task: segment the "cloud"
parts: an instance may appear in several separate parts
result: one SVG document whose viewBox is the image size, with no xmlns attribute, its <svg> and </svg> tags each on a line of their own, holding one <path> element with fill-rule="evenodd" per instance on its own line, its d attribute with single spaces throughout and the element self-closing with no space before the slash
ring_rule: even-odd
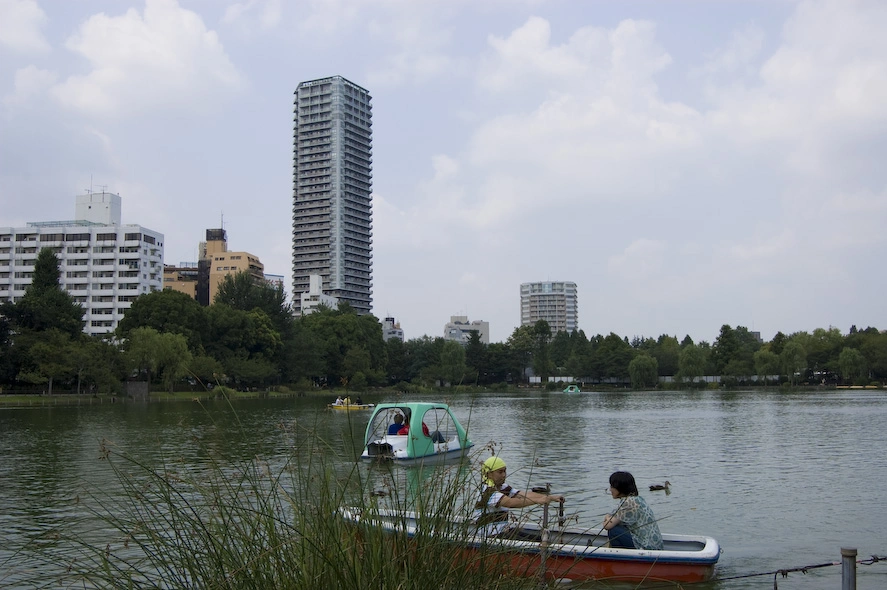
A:
<svg viewBox="0 0 887 590">
<path fill-rule="evenodd" d="M 34 98 L 44 95 L 45 91 L 53 85 L 59 76 L 54 72 L 40 69 L 35 66 L 31 65 L 16 71 L 14 79 L 14 92 L 3 97 L 3 103 L 9 106 L 20 106 L 29 104 Z"/>
<path fill-rule="evenodd" d="M 67 48 L 85 58 L 91 67 L 90 73 L 82 76 L 72 76 L 52 90 L 55 98 L 65 106 L 94 115 L 102 116 L 158 109 L 180 109 L 195 113 L 215 110 L 217 104 L 227 95 L 238 90 L 244 84 L 241 75 L 228 58 L 215 32 L 207 30 L 200 16 L 179 6 L 175 0 L 147 0 L 143 14 L 132 8 L 121 16 L 95 15 L 82 24 L 78 32 L 66 41 Z"/>
<path fill-rule="evenodd" d="M 740 75 L 752 75 L 757 72 L 756 61 L 761 54 L 765 37 L 763 29 L 755 23 L 749 23 L 740 29 L 733 31 L 726 45 L 707 55 L 704 63 L 701 67 L 693 68 L 690 72 L 691 77 L 710 76 L 721 74 L 733 76 Z"/>
<path fill-rule="evenodd" d="M 35 0 L 0 0 L 0 44 L 18 53 L 31 54 L 44 54 L 50 52 L 50 46 L 40 30 L 46 20 L 46 15 Z"/>
<path fill-rule="evenodd" d="M 374 9 L 367 23 L 367 31 L 380 46 L 393 48 L 379 62 L 372 65 L 367 73 L 368 84 L 374 88 L 422 84 L 443 76 L 448 78 L 468 75 L 467 63 L 457 55 L 459 49 L 455 44 L 460 40 L 452 21 L 454 6 L 444 3 L 416 3 L 409 0 L 390 0 L 383 3 L 374 5 Z"/>
<path fill-rule="evenodd" d="M 225 11 L 222 20 L 224 24 L 235 25 L 246 31 L 250 31 L 256 24 L 260 29 L 267 30 L 277 27 L 281 21 L 282 12 L 280 0 L 249 0 L 245 2 L 241 2 L 230 5 Z"/>
</svg>

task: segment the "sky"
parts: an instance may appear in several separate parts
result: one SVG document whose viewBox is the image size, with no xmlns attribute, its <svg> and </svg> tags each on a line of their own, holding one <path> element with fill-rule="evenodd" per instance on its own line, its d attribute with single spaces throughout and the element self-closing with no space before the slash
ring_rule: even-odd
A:
<svg viewBox="0 0 887 590">
<path fill-rule="evenodd" d="M 373 106 L 373 314 L 396 317 L 408 339 L 441 335 L 451 315 L 490 322 L 490 342 L 504 342 L 520 323 L 520 283 L 570 280 L 578 285 L 579 327 L 587 334 L 714 341 L 724 323 L 760 332 L 762 337 L 831 327 L 887 328 L 887 5 L 882 0 L 240 0 L 0 0 L 0 226 L 23 227 L 27 222 L 73 219 L 76 195 L 105 190 L 122 197 L 122 221 L 164 233 L 166 265 L 195 260 L 206 229 L 225 227 L 230 249 L 257 254 L 268 273 L 282 275 L 291 295 L 292 97 L 299 82 L 338 74 L 369 90 Z"/>
</svg>

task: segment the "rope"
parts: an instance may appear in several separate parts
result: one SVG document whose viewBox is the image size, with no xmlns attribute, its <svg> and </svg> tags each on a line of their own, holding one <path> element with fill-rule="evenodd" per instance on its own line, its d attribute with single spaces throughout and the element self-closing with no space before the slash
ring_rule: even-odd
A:
<svg viewBox="0 0 887 590">
<path fill-rule="evenodd" d="M 880 556 L 872 555 L 869 559 L 859 560 L 856 562 L 861 565 L 871 565 L 880 561 L 887 561 L 887 556 Z"/>
<path fill-rule="evenodd" d="M 776 583 L 775 579 L 777 575 L 781 574 L 783 578 L 787 577 L 788 573 L 795 572 L 801 572 L 806 574 L 808 570 L 837 565 L 841 565 L 841 562 L 830 562 L 818 564 L 791 568 L 780 569 L 772 571 L 749 574 L 727 577 L 718 577 L 717 580 L 720 581 L 772 575 L 774 576 L 774 588 Z"/>
<path fill-rule="evenodd" d="M 772 575 L 774 579 L 773 584 L 774 590 L 778 589 L 777 580 L 777 576 L 781 575 L 783 578 L 787 578 L 788 574 L 794 572 L 799 572 L 806 574 L 809 570 L 833 566 L 842 565 L 842 562 L 828 562 L 824 563 L 784 569 L 729 577 L 718 577 L 717 580 L 722 581 Z M 871 565 L 878 562 L 887 561 L 887 556 L 881 556 L 873 555 L 867 559 L 857 560 L 856 564 L 865 565 Z"/>
</svg>

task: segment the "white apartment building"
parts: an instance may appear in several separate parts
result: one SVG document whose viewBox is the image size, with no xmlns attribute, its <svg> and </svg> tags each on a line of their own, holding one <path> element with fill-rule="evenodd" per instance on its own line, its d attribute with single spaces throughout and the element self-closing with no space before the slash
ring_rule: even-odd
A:
<svg viewBox="0 0 887 590">
<path fill-rule="evenodd" d="M 385 317 L 382 325 L 383 327 L 383 340 L 386 342 L 393 338 L 404 341 L 404 333 L 399 324 L 393 316 Z"/>
<path fill-rule="evenodd" d="M 50 248 L 59 260 L 60 284 L 84 309 L 84 332 L 91 335 L 112 333 L 138 295 L 163 289 L 163 234 L 140 226 L 121 224 L 121 200 L 118 194 L 102 192 L 76 196 L 75 220 L 61 221 L 29 222 L 25 228 L 0 227 L 0 300 L 19 301 L 32 281 L 36 258 L 42 248 Z"/>
<path fill-rule="evenodd" d="M 451 316 L 450 321 L 445 325 L 443 339 L 450 340 L 465 344 L 469 342 L 471 338 L 471 332 L 477 331 L 481 342 L 485 344 L 489 344 L 489 322 L 477 320 L 469 322 L 468 316 Z"/>
<path fill-rule="evenodd" d="M 333 309 L 337 309 L 339 301 L 338 298 L 325 294 L 323 291 L 322 277 L 319 275 L 310 275 L 309 280 L 309 290 L 300 294 L 300 310 L 301 315 L 307 315 L 316 311 L 321 305 Z"/>
<path fill-rule="evenodd" d="M 539 320 L 543 319 L 547 321 L 553 334 L 562 331 L 572 333 L 578 329 L 578 293 L 576 283 L 563 281 L 549 281 L 525 283 L 521 284 L 521 326 L 532 326 Z"/>
</svg>

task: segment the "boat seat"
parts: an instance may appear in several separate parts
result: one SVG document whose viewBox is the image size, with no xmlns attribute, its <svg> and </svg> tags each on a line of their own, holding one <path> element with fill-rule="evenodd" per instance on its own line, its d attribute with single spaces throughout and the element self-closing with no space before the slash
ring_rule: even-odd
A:
<svg viewBox="0 0 887 590">
<path fill-rule="evenodd" d="M 435 431 L 431 433 L 431 438 L 432 442 L 439 443 L 445 442 L 446 438 L 439 430 L 435 430 Z"/>
</svg>

